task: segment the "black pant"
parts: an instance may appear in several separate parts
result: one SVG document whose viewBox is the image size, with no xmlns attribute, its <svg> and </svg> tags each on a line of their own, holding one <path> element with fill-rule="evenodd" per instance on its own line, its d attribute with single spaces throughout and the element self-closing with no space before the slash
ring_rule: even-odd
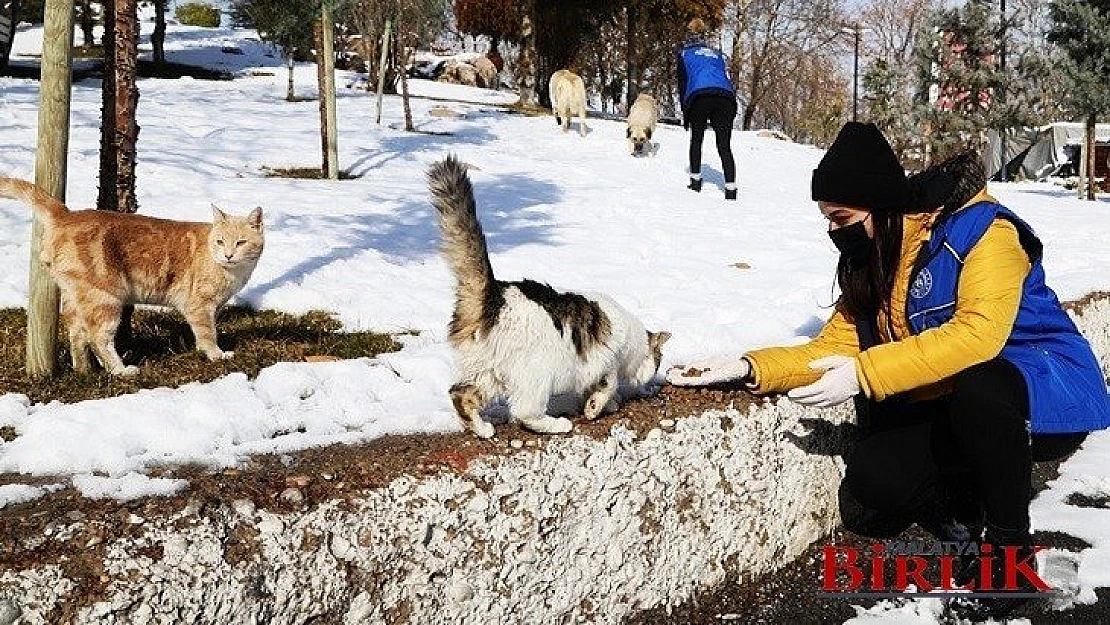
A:
<svg viewBox="0 0 1110 625">
<path fill-rule="evenodd" d="M 858 534 L 880 538 L 894 537 L 923 516 L 936 515 L 938 508 L 948 507 L 955 519 L 976 509 L 987 524 L 1009 530 L 1028 531 L 1032 455 L 1027 424 L 1029 412 L 1027 390 L 1023 376 L 1010 362 L 998 357 L 957 374 L 952 394 L 942 400 L 909 403 L 893 400 L 876 404 L 869 427 L 846 460 L 846 471 L 840 494 L 842 520 L 846 528 Z M 1070 450 L 1078 446 L 1081 435 Z"/>
<path fill-rule="evenodd" d="M 691 134 L 689 153 L 690 173 L 695 174 L 701 171 L 702 144 L 707 125 L 711 125 L 715 133 L 717 149 L 721 159 L 726 183 L 734 183 L 736 179 L 735 164 L 730 145 L 731 132 L 737 109 L 735 98 L 714 94 L 694 96 L 687 109 L 686 114 L 690 126 Z"/>
</svg>

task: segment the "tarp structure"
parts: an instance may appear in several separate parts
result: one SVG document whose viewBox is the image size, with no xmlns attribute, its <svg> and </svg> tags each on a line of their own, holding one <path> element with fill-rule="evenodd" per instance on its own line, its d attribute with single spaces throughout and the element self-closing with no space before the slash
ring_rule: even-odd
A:
<svg viewBox="0 0 1110 625">
<path fill-rule="evenodd" d="M 1076 175 L 1075 166 L 1079 159 L 1079 148 L 1085 141 L 1086 129 L 1084 123 L 1058 122 L 1038 128 L 1012 129 L 1007 131 L 1005 162 L 1012 177 L 1040 180 L 1052 175 Z M 989 144 L 984 157 L 987 170 L 992 174 L 992 179 L 999 179 L 1002 170 L 1003 158 L 999 131 L 990 131 Z M 1096 124 L 1096 146 L 1110 146 L 1110 124 Z"/>
</svg>

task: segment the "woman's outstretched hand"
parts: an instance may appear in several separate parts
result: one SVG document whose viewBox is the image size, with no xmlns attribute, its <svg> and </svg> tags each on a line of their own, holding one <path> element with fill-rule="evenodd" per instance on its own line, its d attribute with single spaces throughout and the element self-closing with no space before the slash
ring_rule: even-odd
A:
<svg viewBox="0 0 1110 625">
<path fill-rule="evenodd" d="M 666 380 L 671 384 L 677 386 L 705 386 L 742 379 L 750 375 L 751 369 L 749 362 L 738 354 L 720 354 L 685 365 L 677 365 L 669 369 L 666 373 Z"/>
<path fill-rule="evenodd" d="M 811 369 L 821 370 L 825 372 L 820 379 L 809 385 L 796 388 L 788 392 L 787 396 L 795 402 L 803 405 L 824 408 L 835 406 L 850 399 L 861 391 L 855 368 L 855 358 L 841 355 L 833 355 L 818 359 L 809 363 Z"/>
</svg>

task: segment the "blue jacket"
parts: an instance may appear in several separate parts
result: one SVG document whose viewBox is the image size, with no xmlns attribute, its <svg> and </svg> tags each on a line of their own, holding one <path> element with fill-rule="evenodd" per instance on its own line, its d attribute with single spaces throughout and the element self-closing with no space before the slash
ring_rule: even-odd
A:
<svg viewBox="0 0 1110 625">
<path fill-rule="evenodd" d="M 679 55 L 678 73 L 679 77 L 679 90 L 682 95 L 682 107 L 684 111 L 693 96 L 705 93 L 714 93 L 735 96 L 735 90 L 728 76 L 724 55 L 702 42 L 695 41 L 684 46 Z"/>
<path fill-rule="evenodd" d="M 957 288 L 964 258 L 986 232 L 995 218 L 1008 219 L 1018 229 L 1020 241 L 1030 256 L 1032 267 L 1024 283 L 1021 303 L 1012 331 L 1000 355 L 1015 365 L 1024 376 L 1029 395 L 1030 429 L 1032 433 L 1070 433 L 1099 430 L 1110 426 L 1110 401 L 1105 380 L 1092 349 L 1060 304 L 1056 295 L 1046 284 L 1041 258 L 1041 244 L 1029 226 L 1008 209 L 996 203 L 983 201 L 957 211 L 935 226 L 930 240 L 910 279 L 910 295 L 907 299 L 907 313 L 912 333 L 917 334 L 947 322 L 954 314 Z"/>
</svg>

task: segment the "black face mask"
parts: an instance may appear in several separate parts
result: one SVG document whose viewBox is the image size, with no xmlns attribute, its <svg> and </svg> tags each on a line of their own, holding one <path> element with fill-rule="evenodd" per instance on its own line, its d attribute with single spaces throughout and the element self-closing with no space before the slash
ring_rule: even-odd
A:
<svg viewBox="0 0 1110 625">
<path fill-rule="evenodd" d="M 828 232 L 830 238 L 843 257 L 847 259 L 854 264 L 864 264 L 869 260 L 872 246 L 872 238 L 868 235 L 862 219 L 852 224 L 835 229 Z"/>
</svg>

